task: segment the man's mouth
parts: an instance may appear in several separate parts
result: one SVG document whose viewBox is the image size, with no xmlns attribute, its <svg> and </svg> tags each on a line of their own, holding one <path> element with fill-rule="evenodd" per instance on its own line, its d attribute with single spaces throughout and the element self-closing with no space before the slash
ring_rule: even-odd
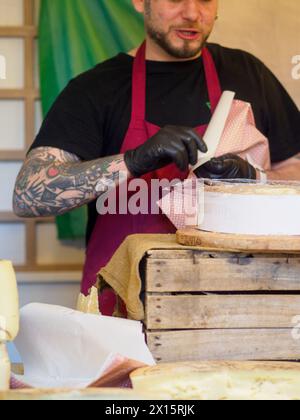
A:
<svg viewBox="0 0 300 420">
<path fill-rule="evenodd" d="M 198 30 L 192 29 L 175 29 L 175 31 L 178 37 L 185 40 L 198 40 L 200 36 L 200 32 Z"/>
</svg>

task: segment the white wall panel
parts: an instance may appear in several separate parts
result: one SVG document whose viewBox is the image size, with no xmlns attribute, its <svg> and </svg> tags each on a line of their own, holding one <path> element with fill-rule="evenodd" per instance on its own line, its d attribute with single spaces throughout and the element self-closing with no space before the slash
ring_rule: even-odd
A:
<svg viewBox="0 0 300 420">
<path fill-rule="evenodd" d="M 0 151 L 9 150 L 23 150 L 25 146 L 25 134 L 24 136 L 25 128 L 25 115 L 24 102 L 21 100 L 0 100 Z"/>
<path fill-rule="evenodd" d="M 292 58 L 300 55 L 300 32 L 299 27 L 300 17 L 300 0 L 249 0 L 245 1 L 237 0 L 219 0 L 220 8 L 219 13 L 219 17 L 210 41 L 219 43 L 224 46 L 243 49 L 253 54 L 259 58 L 271 69 L 284 85 L 300 108 L 300 79 L 296 80 L 292 75 L 293 67 Z"/>
<path fill-rule="evenodd" d="M 12 211 L 12 199 L 13 191 L 16 179 L 17 176 L 21 167 L 21 163 L 0 162 L 0 211 L 7 212 Z"/>
<path fill-rule="evenodd" d="M 1 75 L 0 81 L 0 89 L 19 89 L 23 88 L 24 84 L 24 42 L 22 39 L 6 38 L 0 38 L 0 56 L 4 57 L 6 65 L 6 77 L 4 80 Z M 1 74 L 4 72 L 1 70 Z"/>
<path fill-rule="evenodd" d="M 35 104 L 35 132 L 37 135 L 39 131 L 42 123 L 42 116 L 41 103 L 40 101 L 36 101 Z"/>
<path fill-rule="evenodd" d="M 66 284 L 62 281 L 61 283 L 51 284 L 52 283 L 44 284 L 19 284 L 18 289 L 19 290 L 20 306 L 21 307 L 30 303 L 43 303 L 47 304 L 63 306 L 75 309 L 76 307 L 79 291 L 80 293 L 80 283 L 75 282 L 70 284 Z"/>
<path fill-rule="evenodd" d="M 39 265 L 58 264 L 80 264 L 84 262 L 85 251 L 82 241 L 78 242 L 78 247 L 76 247 L 76 242 L 72 241 L 69 245 L 67 242 L 63 243 L 57 240 L 56 225 L 49 223 L 45 224 L 37 224 L 37 260 Z"/>
<path fill-rule="evenodd" d="M 0 223 L 0 259 L 5 259 L 10 260 L 16 265 L 22 265 L 26 263 L 25 242 L 26 238 L 25 225 L 20 223 L 15 224 L 5 223 Z"/>
<path fill-rule="evenodd" d="M 18 26 L 23 24 L 23 0 L 0 0 L 0 26 Z"/>
</svg>

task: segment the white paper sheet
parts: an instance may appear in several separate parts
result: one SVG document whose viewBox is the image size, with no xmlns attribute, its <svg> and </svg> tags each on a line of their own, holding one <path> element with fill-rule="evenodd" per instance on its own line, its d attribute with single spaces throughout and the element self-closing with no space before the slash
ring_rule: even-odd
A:
<svg viewBox="0 0 300 420">
<path fill-rule="evenodd" d="M 194 171 L 198 168 L 214 158 L 223 134 L 226 124 L 232 105 L 236 93 L 229 91 L 224 91 L 217 107 L 208 126 L 205 134 L 203 138 L 206 143 L 209 151 L 205 154 L 198 152 L 198 163 L 194 166 L 192 170 Z"/>
<path fill-rule="evenodd" d="M 83 388 L 89 385 L 101 376 L 112 363 L 119 353 L 126 358 L 153 366 L 155 362 L 145 342 L 145 338 L 142 329 L 142 323 L 123 319 L 86 314 L 62 307 L 40 304 L 31 304 L 21 309 L 21 326 L 19 335 L 16 341 L 16 345 L 24 365 L 25 375 L 16 378 L 34 387 L 50 388 L 57 387 Z"/>
</svg>

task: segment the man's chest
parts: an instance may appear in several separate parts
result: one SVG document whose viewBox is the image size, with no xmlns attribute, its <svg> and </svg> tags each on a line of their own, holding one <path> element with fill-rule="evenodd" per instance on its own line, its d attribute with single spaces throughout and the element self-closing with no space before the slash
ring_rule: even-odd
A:
<svg viewBox="0 0 300 420">
<path fill-rule="evenodd" d="M 154 78 L 147 81 L 145 100 L 145 105 L 146 111 L 145 120 L 157 126 L 162 127 L 166 125 L 178 125 L 191 127 L 195 127 L 208 123 L 211 117 L 211 113 L 209 96 L 205 80 L 196 77 L 192 78 L 171 78 L 171 80 Z M 118 153 L 130 124 L 132 116 L 132 84 L 128 83 L 127 89 L 123 88 L 121 92 L 114 97 L 114 103 L 110 105 L 107 114 L 106 123 L 104 129 L 104 142 L 107 146 L 107 153 Z"/>
</svg>

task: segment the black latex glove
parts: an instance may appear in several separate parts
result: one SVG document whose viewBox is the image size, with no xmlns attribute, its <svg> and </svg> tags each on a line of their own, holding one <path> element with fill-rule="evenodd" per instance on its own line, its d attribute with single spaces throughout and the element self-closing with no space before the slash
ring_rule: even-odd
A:
<svg viewBox="0 0 300 420">
<path fill-rule="evenodd" d="M 145 174 L 162 168 L 172 163 L 176 164 L 179 170 L 186 171 L 190 165 L 196 165 L 198 158 L 198 151 L 206 153 L 208 149 L 203 139 L 191 128 L 176 126 L 166 126 L 142 145 L 135 149 L 127 151 L 124 157 L 127 168 L 134 177 L 139 177 Z"/>
<path fill-rule="evenodd" d="M 221 157 L 213 159 L 201 167 L 194 171 L 198 178 L 205 178 L 217 180 L 220 179 L 250 179 L 254 180 L 257 178 L 256 173 L 256 169 L 246 161 L 236 155 L 232 154 L 228 154 Z"/>
</svg>

